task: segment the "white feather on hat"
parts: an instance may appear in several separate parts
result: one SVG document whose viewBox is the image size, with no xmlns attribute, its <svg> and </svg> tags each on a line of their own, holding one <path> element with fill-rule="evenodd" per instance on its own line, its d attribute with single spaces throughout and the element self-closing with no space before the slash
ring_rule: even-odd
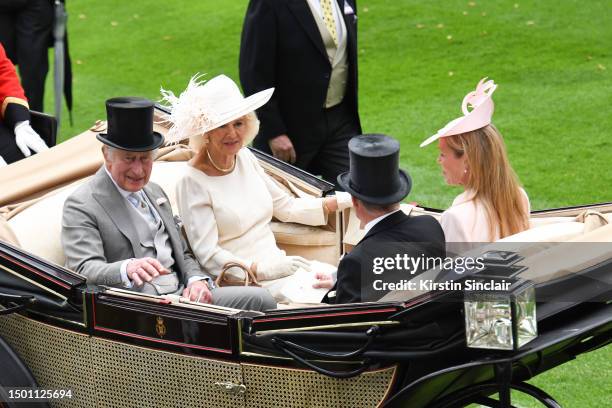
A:
<svg viewBox="0 0 612 408">
<path fill-rule="evenodd" d="M 166 137 L 167 144 L 178 143 L 193 136 L 201 135 L 219 127 L 254 111 L 266 103 L 271 98 L 274 88 L 263 90 L 245 98 L 236 84 L 228 77 L 224 75 L 217 76 L 207 81 L 200 81 L 202 75 L 196 74 L 190 80 L 185 90 L 177 97 L 173 92 L 161 89 L 162 100 L 171 110 L 168 120 L 172 125 Z"/>
</svg>

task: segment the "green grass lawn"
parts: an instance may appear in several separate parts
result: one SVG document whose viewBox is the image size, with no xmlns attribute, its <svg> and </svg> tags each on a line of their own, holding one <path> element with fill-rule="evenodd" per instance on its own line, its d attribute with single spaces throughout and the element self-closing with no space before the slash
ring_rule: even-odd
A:
<svg viewBox="0 0 612 408">
<path fill-rule="evenodd" d="M 612 26 L 610 22 L 610 1 L 554 1 L 358 0 L 359 28 L 360 111 L 365 132 L 384 132 L 401 140 L 402 166 L 412 174 L 415 184 L 409 199 L 429 206 L 446 208 L 459 190 L 445 186 L 436 162 L 437 147 L 419 148 L 420 142 L 460 114 L 461 99 L 485 75 L 497 81 L 495 123 L 505 137 L 510 158 L 536 209 L 612 200 L 612 131 Z M 75 123 L 71 129 L 65 120 L 60 133 L 63 140 L 88 128 L 96 119 L 105 119 L 104 100 L 114 96 L 138 95 L 158 99 L 160 86 L 179 92 L 194 73 L 226 74 L 237 80 L 239 40 L 247 0 L 214 0 L 155 2 L 142 0 L 68 1 L 70 46 L 74 65 Z M 532 380 L 570 407 L 606 407 L 611 388 L 612 349 L 608 347 Z M 51 86 L 48 80 L 47 111 L 52 110 Z"/>
</svg>

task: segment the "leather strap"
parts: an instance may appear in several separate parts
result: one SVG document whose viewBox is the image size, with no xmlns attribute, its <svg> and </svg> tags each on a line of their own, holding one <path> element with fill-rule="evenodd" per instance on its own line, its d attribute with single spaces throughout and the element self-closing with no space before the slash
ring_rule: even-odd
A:
<svg viewBox="0 0 612 408">
<path fill-rule="evenodd" d="M 214 283 L 219 287 L 228 286 L 261 286 L 258 281 L 255 275 L 251 269 L 239 262 L 227 262 L 223 267 L 221 272 Z M 241 269 L 245 272 L 245 280 L 236 280 L 226 277 L 226 272 L 233 267 L 237 267 Z"/>
</svg>

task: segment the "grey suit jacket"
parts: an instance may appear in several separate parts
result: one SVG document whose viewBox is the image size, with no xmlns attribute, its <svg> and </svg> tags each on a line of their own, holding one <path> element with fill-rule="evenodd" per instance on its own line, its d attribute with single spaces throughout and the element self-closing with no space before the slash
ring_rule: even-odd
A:
<svg viewBox="0 0 612 408">
<path fill-rule="evenodd" d="M 86 277 L 88 283 L 111 286 L 122 286 L 120 269 L 122 262 L 131 258 L 139 258 L 143 256 L 137 233 L 130 216 L 129 204 L 119 192 L 105 170 L 101 168 L 90 181 L 80 187 L 68 197 L 64 204 L 61 237 L 66 259 L 66 267 Z M 190 252 L 174 220 L 170 203 L 161 187 L 149 182 L 144 191 L 163 221 L 172 247 L 175 263 L 174 267 L 180 280 L 185 287 L 189 278 L 196 276 L 209 276 L 204 274 Z M 160 205 L 156 204 L 158 198 L 165 198 L 166 202 Z"/>
</svg>

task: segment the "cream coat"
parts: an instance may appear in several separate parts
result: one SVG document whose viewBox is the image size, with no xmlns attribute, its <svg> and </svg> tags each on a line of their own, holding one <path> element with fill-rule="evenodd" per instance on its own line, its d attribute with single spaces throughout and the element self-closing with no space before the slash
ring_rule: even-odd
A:
<svg viewBox="0 0 612 408">
<path fill-rule="evenodd" d="M 252 153 L 244 147 L 237 155 L 236 167 L 231 173 L 221 176 L 209 176 L 201 171 L 189 166 L 177 184 L 177 202 L 180 215 L 184 223 L 188 240 L 199 263 L 213 276 L 218 276 L 225 264 L 232 261 L 238 261 L 249 267 L 252 263 L 285 256 L 285 252 L 278 248 L 270 224 L 273 216 L 283 222 L 295 222 L 310 225 L 322 225 L 327 222 L 321 198 L 294 198 L 281 189 L 264 171 Z M 283 301 L 278 292 L 289 279 L 275 276 L 267 276 L 263 284 L 278 300 Z M 241 271 L 230 269 L 227 274 L 236 273 L 235 278 L 243 279 Z"/>
<path fill-rule="evenodd" d="M 444 231 L 447 242 L 492 242 L 501 238 L 498 229 L 492 238 L 489 234 L 489 220 L 486 213 L 485 207 L 479 202 L 472 199 L 474 195 L 473 191 L 467 190 L 456 197 L 450 208 L 443 212 L 440 223 Z M 528 212 L 530 212 L 530 206 L 529 199 L 525 191 L 521 187 L 521 191 L 528 205 Z"/>
</svg>

